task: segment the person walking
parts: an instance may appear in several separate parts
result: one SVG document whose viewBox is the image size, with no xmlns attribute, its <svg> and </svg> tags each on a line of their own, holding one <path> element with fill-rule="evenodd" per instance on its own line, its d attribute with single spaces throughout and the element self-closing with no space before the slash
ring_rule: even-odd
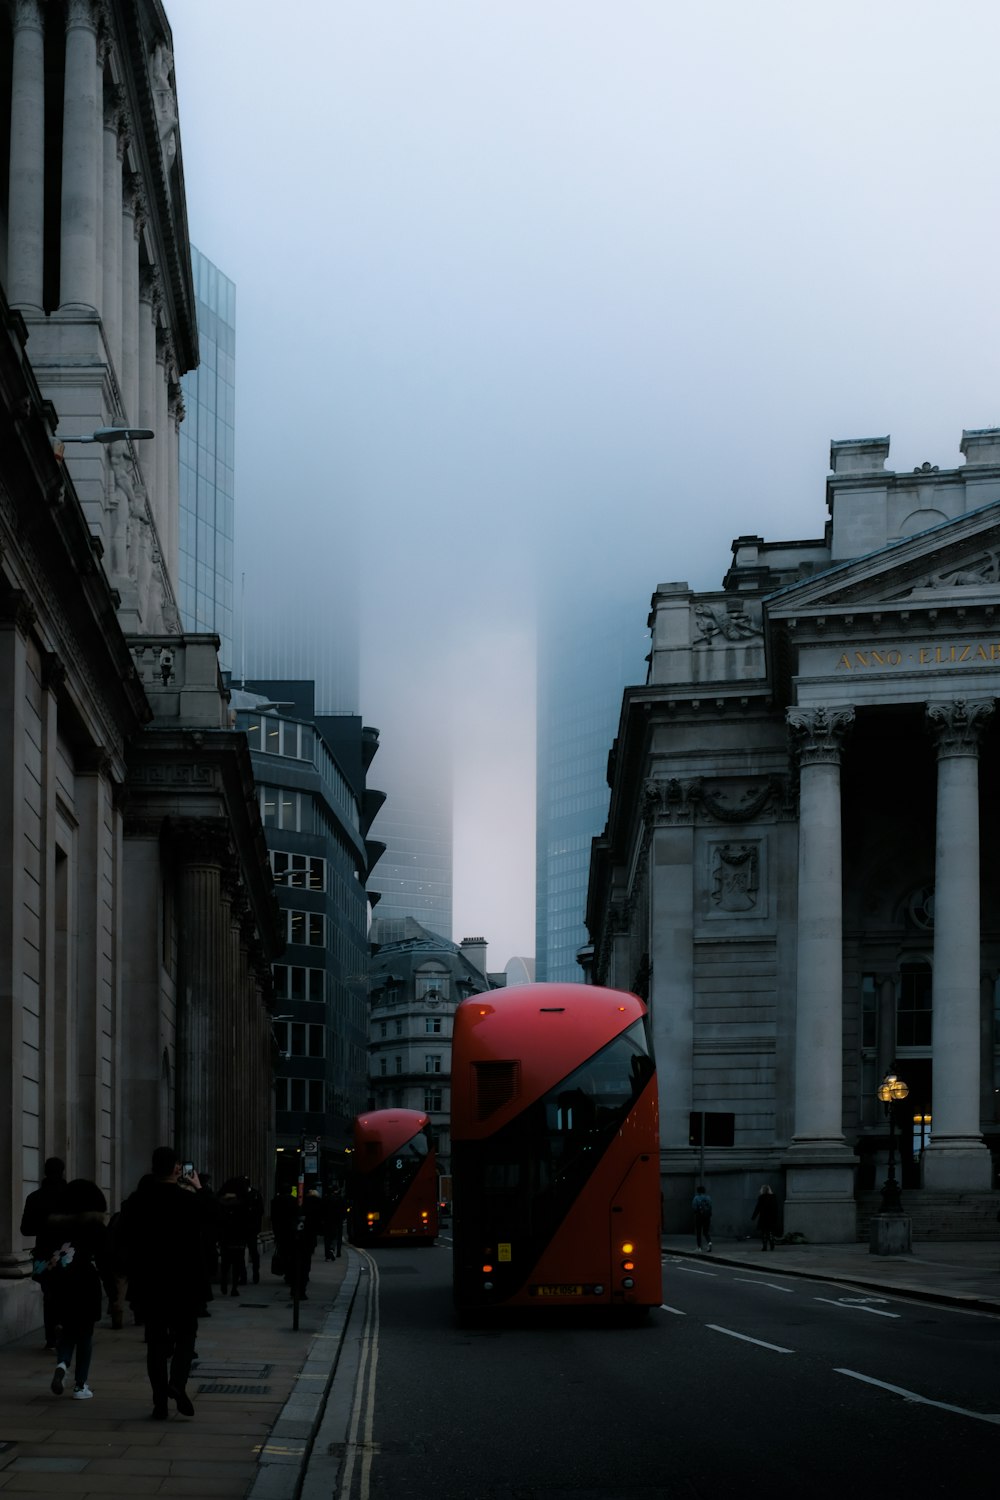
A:
<svg viewBox="0 0 1000 1500">
<path fill-rule="evenodd" d="M 260 1238 L 264 1216 L 264 1202 L 262 1192 L 251 1184 L 245 1176 L 242 1180 L 245 1186 L 245 1197 L 248 1216 L 248 1235 L 246 1247 L 253 1284 L 260 1284 Z M 241 1285 L 246 1283 L 246 1274 L 241 1279 Z"/>
<path fill-rule="evenodd" d="M 39 1233 L 35 1267 L 59 1330 L 56 1349 L 58 1361 L 49 1387 L 54 1395 L 62 1395 L 66 1378 L 75 1353 L 73 1398 L 81 1401 L 94 1397 L 88 1381 L 92 1359 L 94 1326 L 102 1316 L 104 1282 L 111 1270 L 110 1249 L 106 1220 L 107 1203 L 98 1185 L 86 1179 L 77 1179 L 66 1185 L 54 1211 L 50 1213 Z"/>
<path fill-rule="evenodd" d="M 38 1237 L 50 1214 L 56 1210 L 67 1188 L 64 1161 L 57 1157 L 49 1157 L 44 1164 L 44 1177 L 39 1187 L 27 1195 L 24 1203 L 20 1229 L 23 1236 L 31 1239 L 33 1260 L 39 1258 Z M 36 1276 L 42 1288 L 45 1352 L 56 1352 L 57 1325 L 46 1291 L 46 1283 Z"/>
<path fill-rule="evenodd" d="M 220 1290 L 223 1295 L 239 1296 L 239 1285 L 246 1282 L 244 1255 L 250 1232 L 250 1217 L 243 1179 L 232 1178 L 225 1183 L 217 1200 L 218 1244 L 220 1267 Z"/>
<path fill-rule="evenodd" d="M 712 1210 L 713 1206 L 711 1197 L 707 1192 L 704 1184 L 699 1184 L 692 1200 L 692 1205 L 698 1249 L 703 1249 L 703 1238 L 708 1252 L 712 1252 L 711 1228 Z"/>
<path fill-rule="evenodd" d="M 343 1195 L 338 1185 L 332 1184 L 328 1195 L 323 1198 L 323 1229 L 325 1258 L 328 1261 L 334 1260 L 343 1253 L 343 1224 L 346 1204 Z"/>
<path fill-rule="evenodd" d="M 131 1296 L 142 1310 L 145 1333 L 147 1371 L 153 1396 L 152 1420 L 165 1420 L 168 1415 L 168 1398 L 175 1402 L 178 1412 L 191 1418 L 195 1410 L 186 1389 L 197 1337 L 198 1313 L 205 1295 L 205 1266 L 206 1210 L 197 1173 L 192 1170 L 187 1187 L 180 1187 L 181 1161 L 172 1147 L 159 1147 L 152 1154 L 152 1169 L 123 1206 L 119 1230 Z"/>
<path fill-rule="evenodd" d="M 778 1216 L 778 1203 L 771 1187 L 766 1184 L 761 1187 L 752 1215 L 757 1222 L 762 1241 L 762 1251 L 773 1250 L 775 1243 L 775 1232 Z"/>
</svg>

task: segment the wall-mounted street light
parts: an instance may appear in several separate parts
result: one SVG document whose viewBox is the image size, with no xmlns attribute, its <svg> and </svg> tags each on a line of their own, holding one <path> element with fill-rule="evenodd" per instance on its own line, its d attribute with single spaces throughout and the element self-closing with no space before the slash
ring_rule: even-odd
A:
<svg viewBox="0 0 1000 1500">
<path fill-rule="evenodd" d="M 895 1171 L 894 1138 L 894 1104 L 908 1096 L 909 1088 L 893 1071 L 886 1074 L 877 1092 L 878 1097 L 883 1103 L 889 1123 L 889 1147 L 887 1177 L 881 1190 L 883 1213 L 902 1213 L 900 1185 L 896 1181 Z"/>
<path fill-rule="evenodd" d="M 97 429 L 91 434 L 76 435 L 59 438 L 56 443 L 57 448 L 68 443 L 97 443 L 108 444 L 129 439 L 136 440 L 152 439 L 155 435 L 152 429 L 122 426 L 112 426 Z"/>
</svg>

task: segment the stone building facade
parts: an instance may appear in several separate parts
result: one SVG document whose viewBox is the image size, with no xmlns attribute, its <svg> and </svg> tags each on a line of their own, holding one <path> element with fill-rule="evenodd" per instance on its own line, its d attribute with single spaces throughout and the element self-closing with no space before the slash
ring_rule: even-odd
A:
<svg viewBox="0 0 1000 1500">
<path fill-rule="evenodd" d="M 372 954 L 369 967 L 369 1109 L 404 1108 L 425 1112 L 430 1118 L 436 1145 L 439 1172 L 446 1177 L 450 1172 L 451 1046 L 455 1007 L 469 996 L 504 986 L 506 975 L 486 973 L 487 942 L 482 938 L 466 938 L 458 945 L 421 926 L 414 918 L 375 918 L 371 931 Z"/>
<path fill-rule="evenodd" d="M 269 966 L 279 944 L 276 908 L 246 739 L 233 731 L 214 636 L 181 634 L 176 606 L 180 374 L 197 361 L 197 342 L 169 26 L 157 0 L 0 0 L 0 565 L 0 676 L 5 726 L 0 753 L 0 1077 L 6 1100 L 0 1161 L 0 1338 L 39 1323 L 40 1307 L 19 1228 L 21 1207 L 49 1155 L 65 1157 L 69 1175 L 94 1178 L 115 1207 L 134 1185 L 157 1144 L 171 1143 L 217 1178 L 243 1170 L 264 1184 L 273 1153 Z M 156 434 L 141 440 L 107 431 L 126 427 Z"/>
<path fill-rule="evenodd" d="M 670 1228 L 687 1228 L 692 1186 L 700 1169 L 710 1175 L 720 1227 L 745 1233 L 759 1183 L 770 1180 L 784 1198 L 784 1228 L 819 1242 L 855 1239 L 860 1199 L 885 1176 L 889 1129 L 876 1087 L 893 1066 L 911 1090 L 892 1120 L 910 1204 L 938 1195 L 992 1223 L 1000 1137 L 1000 877 L 991 858 L 1000 755 L 1000 428 L 963 433 L 964 465 L 945 472 L 927 463 L 906 474 L 887 471 L 888 438 L 832 444 L 826 533 L 820 539 L 771 544 L 756 536 L 739 537 L 721 590 L 696 594 L 683 583 L 660 584 L 652 598 L 650 667 L 645 685 L 627 688 L 609 767 L 611 806 L 606 831 L 593 845 L 588 901 L 591 978 L 644 994 L 651 1006 L 660 1082 L 665 1219 Z"/>
</svg>

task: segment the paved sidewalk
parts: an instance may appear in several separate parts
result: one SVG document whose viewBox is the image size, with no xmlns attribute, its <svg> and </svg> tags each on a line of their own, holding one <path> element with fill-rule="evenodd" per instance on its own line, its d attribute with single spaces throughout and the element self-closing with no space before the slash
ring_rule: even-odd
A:
<svg viewBox="0 0 1000 1500">
<path fill-rule="evenodd" d="M 113 1332 L 107 1318 L 97 1327 L 90 1382 L 95 1394 L 90 1402 L 73 1401 L 71 1378 L 61 1398 L 49 1391 L 56 1356 L 43 1352 L 42 1328 L 0 1349 L 0 1444 L 0 1493 L 3 1497 L 28 1494 L 62 1500 L 104 1500 L 116 1494 L 182 1496 L 195 1500 L 241 1500 L 269 1474 L 269 1494 L 292 1498 L 328 1389 L 339 1346 L 335 1328 L 347 1318 L 337 1301 L 346 1279 L 352 1295 L 357 1282 L 357 1257 L 345 1248 L 345 1256 L 327 1263 L 319 1252 L 312 1262 L 308 1299 L 300 1304 L 299 1331 L 293 1331 L 290 1291 L 263 1266 L 261 1284 L 242 1287 L 240 1298 L 216 1296 L 199 1328 L 197 1364 L 187 1385 L 197 1413 L 191 1420 L 177 1415 L 172 1402 L 168 1422 L 152 1421 L 142 1330 L 132 1326 Z"/>
<path fill-rule="evenodd" d="M 777 1245 L 773 1252 L 762 1252 L 758 1241 L 715 1239 L 711 1255 L 700 1255 L 692 1235 L 666 1235 L 662 1241 L 665 1252 L 744 1266 L 773 1273 L 816 1277 L 923 1299 L 1000 1312 L 1000 1241 L 916 1244 L 909 1256 L 882 1256 L 871 1254 L 866 1244 L 830 1245 Z M 665 1289 L 669 1284 L 669 1267 L 665 1272 Z"/>
</svg>

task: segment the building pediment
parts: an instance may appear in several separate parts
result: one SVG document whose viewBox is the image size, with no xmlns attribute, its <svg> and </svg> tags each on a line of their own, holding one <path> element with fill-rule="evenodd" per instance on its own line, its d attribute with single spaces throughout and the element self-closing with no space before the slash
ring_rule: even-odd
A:
<svg viewBox="0 0 1000 1500">
<path fill-rule="evenodd" d="M 968 698 L 1000 698 L 1000 501 L 890 545 L 876 553 L 830 569 L 819 576 L 777 592 L 765 600 L 769 661 L 780 699 L 797 704 L 891 705 Z"/>
<path fill-rule="evenodd" d="M 875 553 L 826 569 L 822 574 L 779 590 L 764 601 L 768 622 L 800 625 L 843 615 L 888 613 L 894 615 L 974 609 L 990 611 L 1000 603 L 1000 501 L 893 543 Z"/>
</svg>

